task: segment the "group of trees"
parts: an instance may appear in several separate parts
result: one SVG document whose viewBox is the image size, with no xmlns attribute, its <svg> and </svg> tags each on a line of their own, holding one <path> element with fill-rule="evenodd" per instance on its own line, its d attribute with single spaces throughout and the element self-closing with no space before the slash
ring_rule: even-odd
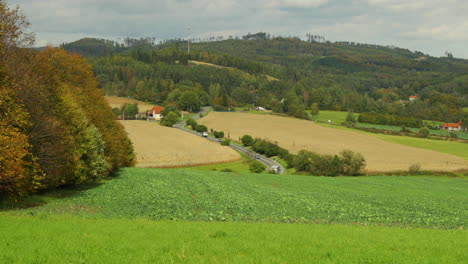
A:
<svg viewBox="0 0 468 264">
<path fill-rule="evenodd" d="M 399 126 L 403 126 L 417 128 L 421 127 L 423 124 L 422 120 L 414 117 L 403 116 L 391 115 L 387 114 L 369 113 L 361 113 L 358 118 L 358 122 L 362 123 L 379 124 L 384 125 Z"/>
<path fill-rule="evenodd" d="M 22 196 L 41 189 L 51 188 L 63 185 L 74 185 L 98 179 L 111 173 L 122 166 L 131 166 L 134 161 L 132 146 L 122 126 L 117 123 L 111 110 L 104 98 L 90 68 L 80 56 L 67 54 L 63 49 L 47 48 L 42 51 L 35 51 L 32 47 L 35 37 L 27 32 L 29 23 L 17 8 L 10 9 L 4 0 L 0 0 L 0 128 L 0 198 Z"/>
<path fill-rule="evenodd" d="M 298 172 L 304 172 L 312 175 L 335 176 L 341 175 L 354 176 L 365 174 L 365 170 L 366 162 L 363 156 L 350 150 L 344 150 L 338 155 L 319 154 L 314 152 L 303 150 L 299 151 L 298 154 L 292 154 L 287 150 L 281 147 L 276 144 L 263 139 L 255 139 L 249 135 L 245 135 L 240 139 L 244 146 L 251 147 L 254 151 L 269 157 L 277 156 L 287 162 L 289 168 L 294 168 Z"/>
<path fill-rule="evenodd" d="M 237 106 L 252 105 L 266 107 L 276 112 L 288 114 L 300 118 L 306 118 L 305 109 L 314 109 L 380 113 L 457 123 L 465 115 L 461 108 L 468 105 L 466 96 L 468 92 L 467 77 L 468 64 L 461 60 L 448 61 L 429 57 L 418 60 L 424 54 L 416 53 L 401 49 L 342 43 L 307 43 L 299 40 L 275 38 L 256 41 L 238 40 L 229 40 L 211 43 L 197 43 L 190 55 L 173 45 L 129 48 L 124 52 L 109 50 L 111 54 L 89 58 L 102 87 L 109 95 L 130 96 L 142 100 L 160 104 L 175 104 L 182 110 L 192 110 L 202 105 L 211 105 L 219 109 Z M 211 63 L 229 68 L 190 64 L 191 60 Z M 409 95 L 418 95 L 418 100 L 411 102 L 407 100 Z M 325 48 L 331 53 L 324 57 L 320 53 Z M 278 78 L 270 79 L 265 74 Z"/>
</svg>

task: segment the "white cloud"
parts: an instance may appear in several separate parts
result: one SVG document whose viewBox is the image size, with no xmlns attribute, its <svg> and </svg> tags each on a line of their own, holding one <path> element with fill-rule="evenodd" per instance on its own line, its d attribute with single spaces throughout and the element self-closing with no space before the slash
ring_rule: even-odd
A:
<svg viewBox="0 0 468 264">
<path fill-rule="evenodd" d="M 464 0 L 131 0 L 7 0 L 10 5 L 19 4 L 32 23 L 32 29 L 37 32 L 38 43 L 59 43 L 72 41 L 87 36 L 109 38 L 150 36 L 162 39 L 186 37 L 186 26 L 192 27 L 192 37 L 241 35 L 251 32 L 265 31 L 275 35 L 281 34 L 305 37 L 306 32 L 321 35 L 328 39 L 399 46 L 404 48 L 417 49 L 436 55 L 442 55 L 449 45 L 454 55 L 468 57 L 468 51 L 465 47 L 468 36 L 468 1 Z"/>
</svg>

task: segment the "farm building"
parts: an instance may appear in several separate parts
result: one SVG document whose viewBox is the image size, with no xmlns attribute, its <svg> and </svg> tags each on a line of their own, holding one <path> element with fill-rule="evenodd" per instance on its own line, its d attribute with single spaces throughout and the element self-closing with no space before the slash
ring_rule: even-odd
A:
<svg viewBox="0 0 468 264">
<path fill-rule="evenodd" d="M 442 128 L 446 130 L 453 131 L 461 131 L 462 129 L 462 122 L 458 122 L 460 123 L 445 123 Z"/>
<path fill-rule="evenodd" d="M 161 113 L 164 109 L 164 107 L 156 105 L 151 109 L 148 112 L 148 120 L 160 120 L 162 118 L 162 114 Z"/>
</svg>

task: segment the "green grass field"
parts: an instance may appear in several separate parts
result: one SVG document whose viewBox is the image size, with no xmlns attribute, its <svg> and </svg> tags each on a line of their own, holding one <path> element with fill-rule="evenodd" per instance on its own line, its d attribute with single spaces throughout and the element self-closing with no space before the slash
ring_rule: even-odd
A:
<svg viewBox="0 0 468 264">
<path fill-rule="evenodd" d="M 332 124 L 341 124 L 346 121 L 346 117 L 348 114 L 348 112 L 332 111 L 325 110 L 321 110 L 317 116 L 313 116 L 312 119 L 316 121 L 324 123 L 328 123 L 328 119 L 329 121 L 330 119 Z M 310 110 L 305 111 L 310 115 Z"/>
<path fill-rule="evenodd" d="M 468 107 L 464 107 L 463 110 L 466 112 L 468 112 Z"/>
<path fill-rule="evenodd" d="M 467 263 L 467 232 L 462 230 L 401 229 L 397 228 L 343 225 L 319 225 L 258 223 L 153 221 L 142 219 L 89 219 L 64 215 L 60 216 L 13 216 L 0 213 L 0 259 L 2 263 L 452 263 Z"/>
<path fill-rule="evenodd" d="M 33 197 L 13 207 L 5 203 L 0 208 L 0 263 L 310 263 L 467 263 L 468 234 L 465 229 L 468 222 L 468 181 L 460 178 L 414 176 L 398 177 L 323 177 L 198 171 L 191 169 L 164 169 L 126 168 L 117 178 L 78 189 L 61 189 Z"/>
<path fill-rule="evenodd" d="M 229 221 L 304 223 L 359 223 L 377 225 L 447 228 L 459 228 L 468 224 L 467 195 L 468 181 L 462 179 L 427 177 L 340 177 L 336 178 L 324 177 L 261 174 L 208 172 L 188 169 L 158 169 L 128 168 L 117 178 L 91 189 L 85 190 L 62 199 L 34 200 L 34 204 L 47 203 L 38 207 L 15 211 L 19 214 L 72 214 L 103 218 L 146 218 L 156 220 Z M 64 193 L 57 197 L 71 195 Z"/>
<path fill-rule="evenodd" d="M 427 149 L 436 151 L 450 154 L 464 158 L 468 160 L 468 144 L 464 143 L 455 142 L 439 140 L 428 139 L 412 137 L 400 136 L 387 135 L 381 134 L 373 134 L 376 136 L 384 140 L 395 143 L 409 146 L 419 148 Z"/>
</svg>

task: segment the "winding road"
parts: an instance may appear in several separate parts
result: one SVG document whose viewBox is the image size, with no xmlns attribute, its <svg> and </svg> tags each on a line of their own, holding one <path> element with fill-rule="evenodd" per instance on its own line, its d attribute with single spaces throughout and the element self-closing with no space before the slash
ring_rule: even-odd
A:
<svg viewBox="0 0 468 264">
<path fill-rule="evenodd" d="M 230 147 L 235 150 L 245 154 L 254 159 L 259 161 L 268 167 L 269 169 L 276 166 L 277 170 L 277 174 L 284 174 L 284 168 L 280 164 L 275 161 L 264 156 L 249 149 L 237 144 L 231 142 Z M 186 124 L 186 121 L 176 123 L 173 127 L 198 136 L 203 137 L 201 133 L 185 128 Z M 192 119 L 196 120 L 199 119 L 201 114 L 206 115 L 204 114 L 208 113 L 211 107 L 203 107 L 202 110 L 193 116 Z M 219 143 L 219 139 L 209 136 L 208 135 L 207 139 L 214 142 Z"/>
</svg>

